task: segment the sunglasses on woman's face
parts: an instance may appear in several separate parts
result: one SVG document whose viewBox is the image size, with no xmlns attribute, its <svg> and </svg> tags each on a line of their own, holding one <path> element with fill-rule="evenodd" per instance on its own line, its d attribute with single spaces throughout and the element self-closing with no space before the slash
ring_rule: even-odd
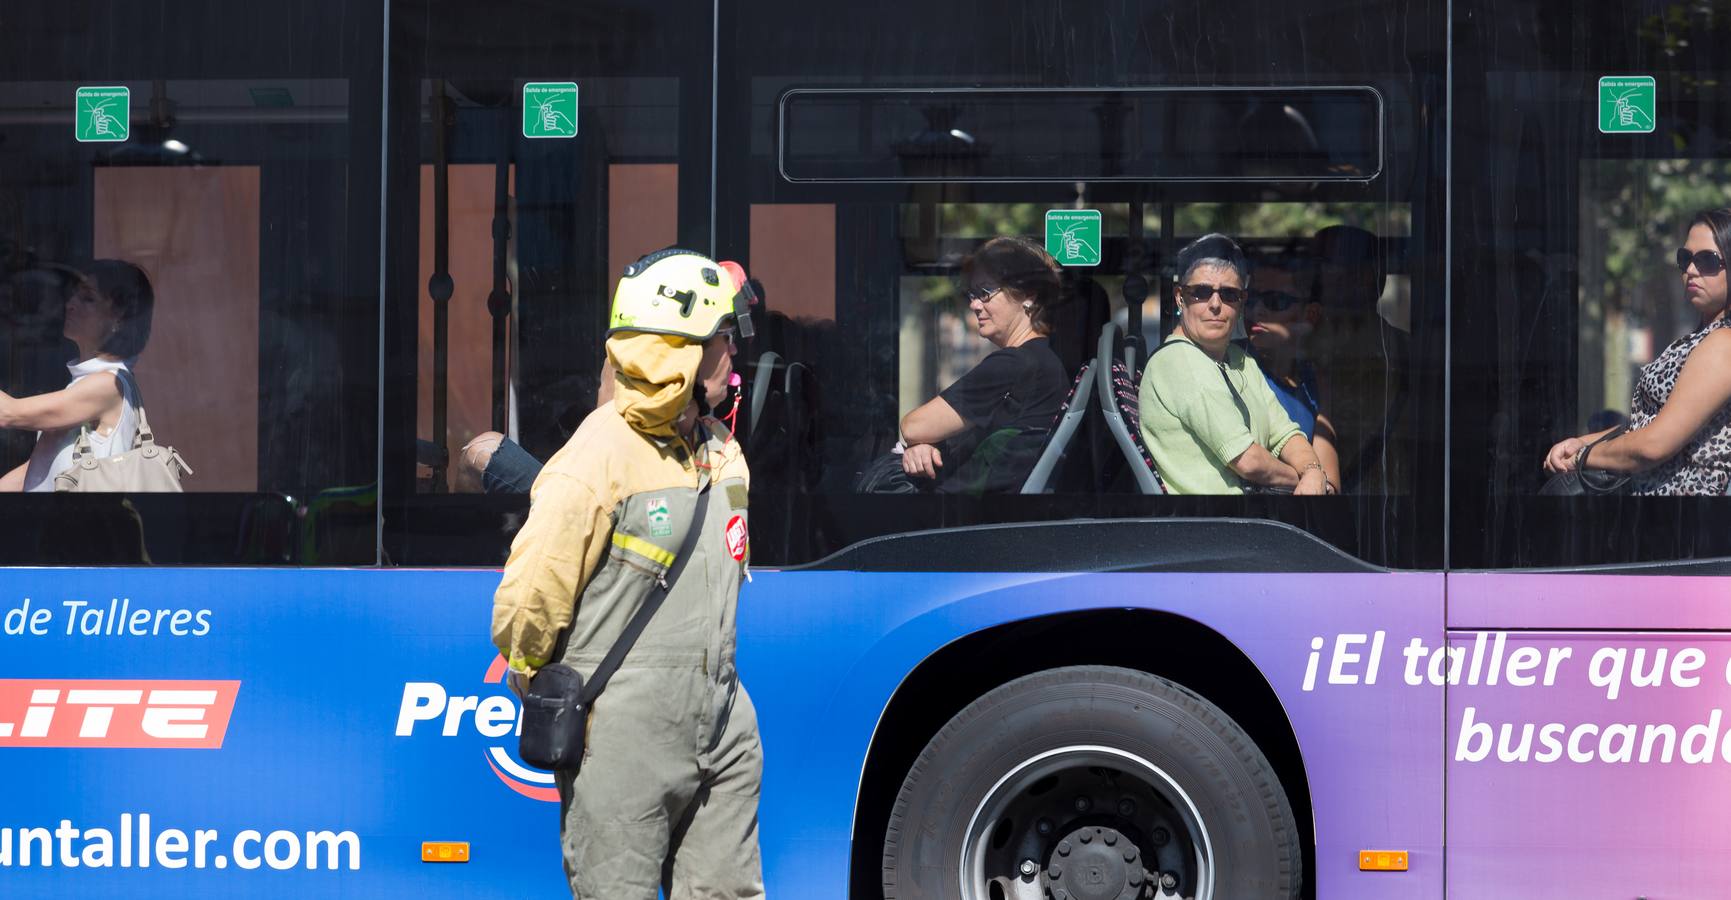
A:
<svg viewBox="0 0 1731 900">
<path fill-rule="evenodd" d="M 962 295 L 963 302 L 970 304 L 976 301 L 984 303 L 1001 290 L 999 286 L 985 285 L 968 288 Z"/>
<path fill-rule="evenodd" d="M 1289 292 L 1267 290 L 1252 292 L 1249 296 L 1249 309 L 1260 307 L 1276 312 L 1281 312 L 1303 302 L 1303 298 Z"/>
<path fill-rule="evenodd" d="M 1246 293 L 1242 288 L 1204 284 L 1185 284 L 1180 289 L 1180 294 L 1188 303 L 1200 303 L 1206 301 L 1217 292 L 1223 302 L 1229 305 L 1236 305 L 1245 299 Z"/>
<path fill-rule="evenodd" d="M 1676 263 L 1680 271 L 1687 273 L 1692 262 L 1700 275 L 1710 277 L 1718 274 L 1725 269 L 1725 263 L 1723 257 L 1717 252 L 1710 250 L 1697 251 L 1692 253 L 1685 248 L 1679 248 L 1676 252 Z"/>
</svg>

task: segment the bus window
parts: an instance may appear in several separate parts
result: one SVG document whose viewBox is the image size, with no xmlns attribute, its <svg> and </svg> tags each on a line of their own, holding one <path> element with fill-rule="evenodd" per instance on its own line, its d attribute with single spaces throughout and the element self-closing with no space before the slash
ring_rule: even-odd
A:
<svg viewBox="0 0 1731 900">
<path fill-rule="evenodd" d="M 1416 475 L 1433 457 L 1440 419 L 1422 414 L 1441 382 L 1421 372 L 1440 338 L 1440 284 L 1423 278 L 1415 217 L 1426 199 L 1389 174 L 1414 166 L 1409 114 L 1384 116 L 1379 86 L 1314 91 L 1298 88 L 1223 91 L 958 89 L 953 74 L 911 66 L 897 77 L 919 88 L 860 89 L 798 75 L 813 49 L 788 47 L 773 66 L 748 60 L 750 87 L 751 109 L 732 112 L 771 133 L 717 148 L 726 176 L 718 182 L 718 247 L 764 277 L 767 325 L 745 350 L 747 377 L 759 390 L 746 442 L 756 472 L 754 558 L 769 564 L 813 563 L 871 538 L 925 529 L 1094 517 L 1241 516 L 1291 522 L 1350 553 L 1385 563 L 1415 564 L 1438 548 L 1409 542 L 1419 525 L 1405 509 L 1439 486 Z M 1236 237 L 1265 281 L 1261 325 L 1248 318 L 1233 337 L 1278 371 L 1312 435 L 1319 419 L 1307 399 L 1328 392 L 1323 417 L 1334 497 L 1167 494 L 1137 429 L 1141 365 L 1177 324 L 1174 262 L 1183 244 L 1214 230 Z M 1008 430 L 985 409 L 962 433 L 920 447 L 920 416 L 995 365 L 991 324 L 969 300 L 975 260 L 1005 237 L 1066 253 L 1047 233 L 1047 217 L 1074 210 L 1098 212 L 1098 247 L 1058 266 L 1059 295 L 1043 337 L 1057 363 L 1052 374 L 1017 376 L 1042 407 L 1043 424 Z M 1209 131 L 1207 157 L 1175 137 L 1175 120 Z M 758 225 L 769 216 L 803 222 L 799 239 Z M 1041 437 L 1029 447 L 990 442 L 1008 432 Z M 942 564 L 990 568 L 1004 561 L 984 558 Z M 1024 401 L 1007 389 L 996 392 L 1007 407 Z M 982 446 L 997 469 L 980 465 Z"/>
<path fill-rule="evenodd" d="M 1711 54 L 1690 33 L 1705 21 L 1678 9 L 1675 35 L 1666 37 L 1631 10 L 1599 10 L 1583 34 L 1628 33 L 1627 47 L 1545 31 L 1539 43 L 1467 82 L 1460 118 L 1455 196 L 1481 198 L 1456 210 L 1453 564 L 1466 567 L 1538 567 L 1631 564 L 1690 564 L 1698 571 L 1731 554 L 1730 460 L 1714 447 L 1724 443 L 1725 403 L 1709 402 L 1713 411 L 1681 445 L 1648 449 L 1646 435 L 1612 439 L 1588 452 L 1589 470 L 1610 465 L 1633 477 L 1604 496 L 1556 496 L 1568 486 L 1547 471 L 1547 456 L 1573 438 L 1581 445 L 1626 423 L 1640 433 L 1665 404 L 1677 368 L 1703 334 L 1702 305 L 1689 295 L 1676 259 L 1697 213 L 1731 204 L 1731 169 L 1723 161 L 1723 127 L 1712 90 L 1696 69 L 1712 69 Z M 1534 99 L 1519 111 L 1469 98 L 1517 95 Z"/>
<path fill-rule="evenodd" d="M 162 4 L 104 4 L 100 13 L 43 5 L 13 11 L 0 42 L 0 313 L 7 337 L 0 345 L 0 388 L 13 398 L 36 398 L 0 432 L 0 557 L 11 563 L 184 563 L 367 564 L 376 561 L 377 202 L 376 75 L 380 62 L 359 48 L 378 45 L 378 16 L 354 15 L 353 4 L 330 0 L 306 16 L 235 6 L 163 27 Z M 74 454 L 102 458 L 145 447 L 146 435 L 183 458 L 179 496 L 125 480 L 100 482 L 134 491 L 71 494 Z M 348 40 L 332 40 L 325 22 L 346 22 Z M 128 39 L 98 38 L 85 16 L 110 32 Z M 74 420 L 87 411 L 95 418 L 87 431 Z"/>
<path fill-rule="evenodd" d="M 389 253 L 393 303 L 387 313 L 385 551 L 393 561 L 409 564 L 501 564 L 528 502 L 527 489 L 542 462 L 563 446 L 611 382 L 603 377 L 605 325 L 612 292 L 626 263 L 673 244 L 708 250 L 709 9 L 683 4 L 643 4 L 555 11 L 531 3 L 504 7 L 442 2 L 396 5 L 392 37 L 408 64 L 392 74 L 393 92 L 405 101 L 390 111 L 404 138 L 390 147 Z M 546 106 L 555 128 L 525 114 L 525 95 L 543 83 L 574 86 L 575 97 Z"/>
</svg>

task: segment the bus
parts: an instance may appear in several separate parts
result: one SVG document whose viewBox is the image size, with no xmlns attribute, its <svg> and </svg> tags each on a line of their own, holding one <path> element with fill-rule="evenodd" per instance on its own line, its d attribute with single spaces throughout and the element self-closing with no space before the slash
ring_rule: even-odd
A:
<svg viewBox="0 0 1731 900">
<path fill-rule="evenodd" d="M 1401 2 L 793 2 L 334 0 L 265 4 L 16 0 L 0 9 L 0 390 L 15 398 L 63 388 L 75 346 L 62 338 L 67 278 L 94 259 L 127 259 L 149 273 L 157 299 L 150 340 L 133 365 L 155 435 L 190 466 L 180 493 L 19 493 L 0 502 L 0 894 L 23 897 L 560 896 L 557 789 L 516 755 L 517 705 L 487 630 L 491 596 L 528 495 L 485 490 L 470 442 L 494 432 L 544 460 L 596 404 L 608 300 L 625 264 L 666 245 L 741 262 L 762 288 L 756 336 L 740 348 L 733 416 L 752 468 L 751 576 L 739 599 L 739 671 L 758 708 L 766 763 L 759 823 L 767 893 L 783 899 L 1718 897 L 1731 877 L 1731 721 L 1731 498 L 1541 494 L 1548 447 L 1626 416 L 1643 366 L 1693 326 L 1672 259 L 1696 210 L 1731 205 L 1731 125 L 1720 49 L 1731 44 L 1731 16 L 1713 3 Z M 1309 361 L 1326 380 L 1342 475 L 1334 496 L 1169 495 L 1136 447 L 1136 377 L 1178 315 L 1172 271 L 1178 248 L 1211 231 L 1235 236 L 1267 277 L 1291 276 Z M 856 491 L 860 474 L 896 444 L 899 420 L 986 356 L 957 282 L 966 255 L 1006 234 L 1045 243 L 1063 265 L 1051 346 L 1076 380 L 1035 471 L 1018 491 L 892 494 Z M 0 472 L 25 463 L 37 434 L 0 426 Z"/>
</svg>

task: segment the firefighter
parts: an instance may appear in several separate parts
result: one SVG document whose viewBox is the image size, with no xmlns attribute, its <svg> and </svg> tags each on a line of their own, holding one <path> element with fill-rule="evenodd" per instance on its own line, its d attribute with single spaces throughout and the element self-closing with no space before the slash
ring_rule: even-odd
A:
<svg viewBox="0 0 1731 900">
<path fill-rule="evenodd" d="M 710 411 L 726 397 L 737 339 L 751 336 L 749 287 L 737 264 L 719 264 L 694 252 L 672 249 L 649 255 L 627 267 L 614 297 L 605 349 L 615 377 L 613 401 L 592 412 L 533 482 L 529 516 L 513 543 L 493 606 L 492 631 L 520 696 L 538 667 L 561 661 L 588 678 L 652 589 L 672 565 L 689 526 L 702 529 L 660 608 L 592 707 L 583 759 L 577 771 L 557 771 L 564 864 L 573 896 L 582 900 L 655 900 L 660 886 L 669 900 L 763 897 L 757 818 L 763 761 L 755 710 L 735 671 L 735 617 L 738 588 L 748 562 L 748 470 L 739 444 Z M 691 522 L 700 491 L 709 491 L 704 522 Z"/>
</svg>

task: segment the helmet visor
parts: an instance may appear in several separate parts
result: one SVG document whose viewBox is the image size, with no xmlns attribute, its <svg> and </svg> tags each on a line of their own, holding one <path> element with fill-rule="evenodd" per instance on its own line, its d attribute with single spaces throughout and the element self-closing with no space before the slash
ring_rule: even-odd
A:
<svg viewBox="0 0 1731 900">
<path fill-rule="evenodd" d="M 760 304 L 760 299 L 746 275 L 742 266 L 735 261 L 720 261 L 719 265 L 731 276 L 736 292 L 733 297 L 733 315 L 739 337 L 746 339 L 754 337 L 755 332 L 750 315 L 751 307 Z"/>
</svg>

